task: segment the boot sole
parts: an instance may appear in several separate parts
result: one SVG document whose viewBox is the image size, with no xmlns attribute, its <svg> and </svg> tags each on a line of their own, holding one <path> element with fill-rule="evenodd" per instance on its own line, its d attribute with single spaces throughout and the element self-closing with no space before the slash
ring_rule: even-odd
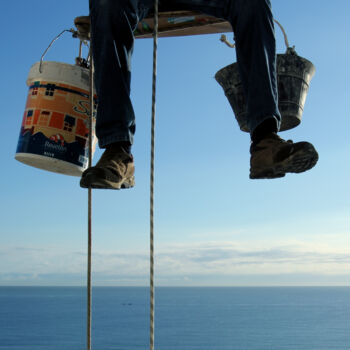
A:
<svg viewBox="0 0 350 350">
<path fill-rule="evenodd" d="M 97 177 L 93 174 L 88 174 L 82 178 L 80 182 L 80 186 L 83 188 L 106 189 L 111 189 L 115 190 L 126 189 L 131 188 L 135 186 L 135 180 L 134 176 L 125 179 L 121 182 L 115 182 L 104 179 L 99 178 Z"/>
<path fill-rule="evenodd" d="M 268 179 L 279 178 L 284 177 L 286 173 L 300 173 L 309 170 L 315 166 L 318 160 L 318 154 L 314 147 L 310 144 L 308 144 L 302 149 L 301 149 L 280 162 L 275 164 L 272 168 L 257 168 L 250 171 L 250 179 Z"/>
</svg>

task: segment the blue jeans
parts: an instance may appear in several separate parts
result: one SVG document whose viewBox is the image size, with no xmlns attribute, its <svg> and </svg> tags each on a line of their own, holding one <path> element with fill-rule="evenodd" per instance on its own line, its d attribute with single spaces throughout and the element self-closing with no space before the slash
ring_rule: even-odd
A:
<svg viewBox="0 0 350 350">
<path fill-rule="evenodd" d="M 99 102 L 97 114 L 96 131 L 100 147 L 104 148 L 109 144 L 116 142 L 128 142 L 132 144 L 135 131 L 135 116 L 130 97 L 131 63 L 134 41 L 133 33 L 139 21 L 143 19 L 153 7 L 153 0 L 90 0 L 90 10 L 92 21 L 92 32 L 93 54 L 95 65 L 95 83 Z M 271 117 L 275 119 L 278 129 L 281 118 L 278 108 L 277 81 L 276 76 L 276 54 L 274 28 L 270 0 L 160 0 L 160 7 L 164 10 L 194 10 L 229 21 L 232 26 L 235 37 L 237 61 L 246 96 L 248 109 L 248 125 L 252 133 L 257 126 L 265 120 Z"/>
</svg>

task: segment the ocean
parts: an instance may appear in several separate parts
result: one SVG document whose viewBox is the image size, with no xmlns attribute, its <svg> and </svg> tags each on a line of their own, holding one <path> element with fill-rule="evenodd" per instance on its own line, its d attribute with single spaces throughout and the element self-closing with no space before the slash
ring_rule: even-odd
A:
<svg viewBox="0 0 350 350">
<path fill-rule="evenodd" d="M 242 287 L 184 288 L 160 287 L 156 289 L 155 332 L 155 350 L 295 350 L 350 349 L 350 287 Z M 86 289 L 79 287 L 0 287 L 0 350 L 75 350 L 86 349 Z M 141 287 L 94 287 L 93 292 L 92 341 L 92 350 L 149 350 L 149 289 Z"/>
</svg>

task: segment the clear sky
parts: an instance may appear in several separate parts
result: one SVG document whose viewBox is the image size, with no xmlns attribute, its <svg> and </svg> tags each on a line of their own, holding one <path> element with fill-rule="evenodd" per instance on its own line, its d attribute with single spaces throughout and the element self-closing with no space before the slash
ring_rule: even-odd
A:
<svg viewBox="0 0 350 350">
<path fill-rule="evenodd" d="M 220 285 L 350 285 L 349 128 L 349 62 L 350 2 L 346 0 L 273 0 L 273 13 L 286 29 L 291 45 L 295 45 L 298 54 L 312 61 L 317 69 L 308 95 L 301 125 L 293 130 L 281 133 L 281 137 L 313 142 L 320 154 L 319 164 L 309 172 L 280 179 L 255 181 L 249 180 L 249 136 L 239 130 L 228 102 L 214 76 L 219 69 L 235 61 L 235 52 L 219 41 L 220 34 L 159 40 L 156 148 L 155 213 L 156 285 Z M 1 107 L 3 123 L 0 152 L 2 162 L 0 177 L 0 285 L 84 285 L 86 278 L 87 222 L 87 191 L 79 188 L 79 178 L 50 173 L 21 164 L 14 158 L 27 92 L 26 79 L 31 65 L 38 61 L 53 37 L 64 29 L 72 28 L 74 17 L 88 13 L 88 0 L 12 0 L 2 4 L 0 26 L 1 44 Z M 133 152 L 136 164 L 136 187 L 130 190 L 116 191 L 93 191 L 93 285 L 148 285 L 150 120 L 151 106 L 152 40 L 143 39 L 136 42 L 133 64 L 132 97 L 137 117 L 137 131 Z M 45 60 L 73 63 L 79 43 L 66 33 L 47 54 Z M 276 27 L 278 52 L 283 53 L 285 49 L 281 32 Z M 94 160 L 101 154 L 97 151 Z"/>
</svg>

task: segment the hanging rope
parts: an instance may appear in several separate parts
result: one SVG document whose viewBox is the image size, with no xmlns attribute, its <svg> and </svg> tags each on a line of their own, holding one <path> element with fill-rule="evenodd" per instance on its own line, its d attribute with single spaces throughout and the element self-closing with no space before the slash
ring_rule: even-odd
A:
<svg viewBox="0 0 350 350">
<path fill-rule="evenodd" d="M 92 189 L 90 186 L 88 189 L 88 255 L 87 278 L 87 350 L 91 350 L 91 342 L 92 308 L 92 285 L 91 280 L 92 252 L 92 193 Z M 93 70 L 92 47 L 92 40 L 90 43 L 89 57 L 90 59 L 90 85 L 89 104 L 90 108 L 89 115 L 89 135 L 88 142 L 89 152 L 88 163 L 88 167 L 92 167 L 92 131 L 94 107 L 94 91 L 93 76 L 94 72 Z"/>
<path fill-rule="evenodd" d="M 156 104 L 156 89 L 157 67 L 157 53 L 158 31 L 158 0 L 155 0 L 154 9 L 154 22 L 153 45 L 153 65 L 152 88 L 152 106 L 151 129 L 151 143 L 150 188 L 150 350 L 154 350 L 154 307 L 155 303 L 154 288 L 154 172 L 155 138 L 155 126 Z M 92 299 L 91 269 L 92 261 L 92 219 L 92 190 L 89 186 L 88 191 L 88 256 L 87 279 L 87 350 L 91 350 Z M 90 62 L 90 90 L 89 103 L 90 107 L 89 124 L 89 152 L 88 167 L 92 167 L 92 122 L 94 107 L 93 61 L 92 56 L 92 37 L 90 40 L 90 50 L 89 54 Z"/>
<path fill-rule="evenodd" d="M 154 288 L 154 165 L 155 143 L 155 125 L 156 103 L 156 89 L 157 67 L 157 53 L 158 31 L 158 0 L 155 0 L 154 7 L 154 22 L 153 45 L 153 66 L 152 89 L 152 112 L 151 135 L 151 163 L 150 167 L 151 171 L 150 176 L 150 350 L 154 350 L 154 307 L 155 303 Z"/>
</svg>

